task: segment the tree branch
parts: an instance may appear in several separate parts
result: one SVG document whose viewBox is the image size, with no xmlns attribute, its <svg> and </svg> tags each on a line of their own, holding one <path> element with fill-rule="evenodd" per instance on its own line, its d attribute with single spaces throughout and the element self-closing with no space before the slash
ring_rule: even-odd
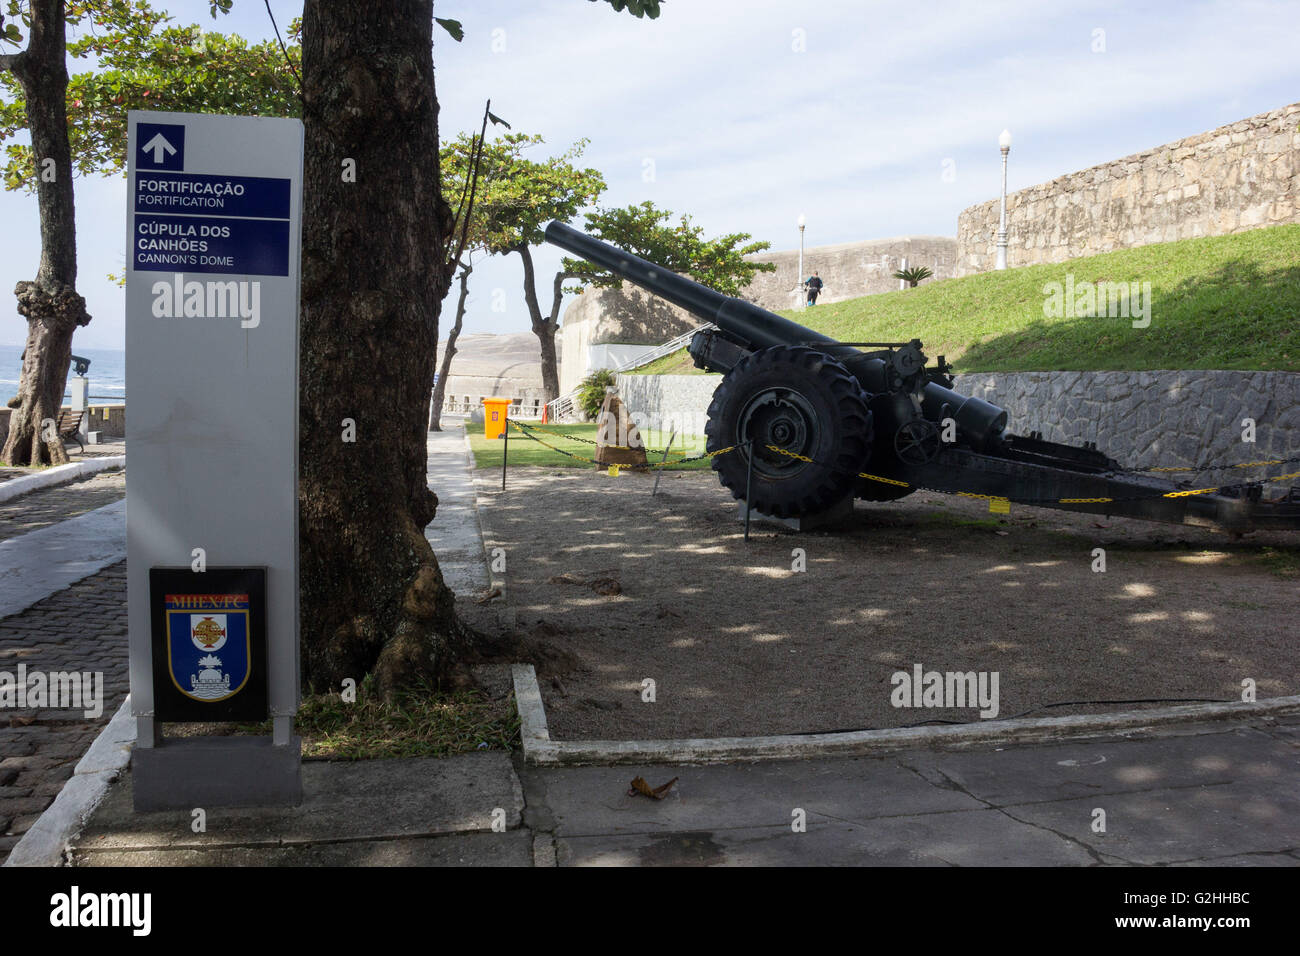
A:
<svg viewBox="0 0 1300 956">
<path fill-rule="evenodd" d="M 12 72 L 17 74 L 21 58 L 25 55 L 25 51 L 14 54 L 0 54 L 0 72 Z"/>
<path fill-rule="evenodd" d="M 590 281 L 597 276 L 588 272 L 562 271 L 556 274 L 554 279 L 553 300 L 548 322 L 551 327 L 558 327 L 558 315 L 563 292 L 562 286 L 565 281 L 571 279 L 582 279 Z"/>
</svg>

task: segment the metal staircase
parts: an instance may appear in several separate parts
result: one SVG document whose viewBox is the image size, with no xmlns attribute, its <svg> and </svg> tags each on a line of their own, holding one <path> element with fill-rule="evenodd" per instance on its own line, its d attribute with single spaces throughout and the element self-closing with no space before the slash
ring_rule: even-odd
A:
<svg viewBox="0 0 1300 956">
<path fill-rule="evenodd" d="M 706 323 L 655 347 L 649 352 L 621 364 L 609 370 L 616 374 L 639 367 L 685 348 L 697 332 L 717 328 L 713 323 Z M 577 395 L 581 389 L 575 389 L 546 404 L 547 414 L 549 422 L 560 422 L 576 420 L 577 415 Z"/>
</svg>

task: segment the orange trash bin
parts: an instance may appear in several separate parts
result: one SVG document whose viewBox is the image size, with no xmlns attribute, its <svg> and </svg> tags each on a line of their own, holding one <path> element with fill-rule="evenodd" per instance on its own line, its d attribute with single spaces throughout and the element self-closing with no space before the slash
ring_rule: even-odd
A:
<svg viewBox="0 0 1300 956">
<path fill-rule="evenodd" d="M 506 421 L 509 407 L 513 401 L 508 398 L 484 397 L 482 401 L 485 408 L 484 423 L 486 439 L 496 439 L 501 437 L 506 429 Z"/>
</svg>

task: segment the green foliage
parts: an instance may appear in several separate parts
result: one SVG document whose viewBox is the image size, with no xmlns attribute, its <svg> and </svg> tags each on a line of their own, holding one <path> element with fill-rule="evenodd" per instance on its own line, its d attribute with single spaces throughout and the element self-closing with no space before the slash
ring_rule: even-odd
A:
<svg viewBox="0 0 1300 956">
<path fill-rule="evenodd" d="M 597 369 L 588 374 L 580 384 L 577 397 L 577 405 L 583 411 L 587 418 L 593 420 L 597 418 L 603 405 L 607 387 L 616 385 L 616 376 L 613 371 L 606 369 Z"/>
<path fill-rule="evenodd" d="M 620 12 L 625 9 L 638 18 L 647 17 L 655 20 L 660 14 L 662 0 L 607 0 L 615 10 Z"/>
<path fill-rule="evenodd" d="M 1027 266 L 932 282 L 923 289 L 889 292 L 782 314 L 815 330 L 845 341 L 897 341 L 920 337 L 931 359 L 942 353 L 963 372 L 994 371 L 1220 369 L 1300 371 L 1300 227 L 1298 223 L 1228 235 L 1149 245 L 1048 265 Z M 1131 318 L 1096 316 L 1048 318 L 1044 313 L 1047 283 L 1063 283 L 1072 275 L 1075 290 L 1096 282 L 1150 282 L 1152 301 L 1150 327 L 1133 329 Z M 638 370 L 698 374 L 685 350 Z"/>
<path fill-rule="evenodd" d="M 919 282 L 934 275 L 932 270 L 927 267 L 921 266 L 916 266 L 894 272 L 893 277 L 909 283 L 910 287 L 915 288 Z"/>
<path fill-rule="evenodd" d="M 508 253 L 523 245 L 540 245 L 544 240 L 543 229 L 550 220 L 569 221 L 582 209 L 594 203 L 605 188 L 605 181 L 597 170 L 575 165 L 589 141 L 582 139 L 563 154 L 541 160 L 529 159 L 526 152 L 544 143 L 542 136 L 519 133 L 509 133 L 485 144 L 472 230 L 480 239 L 479 245 L 492 254 Z M 452 170 L 444 172 L 444 185 L 466 175 L 471 136 L 464 134 L 443 149 L 444 161 L 450 163 Z"/>
<path fill-rule="evenodd" d="M 294 80 L 277 41 L 252 44 L 237 35 L 204 31 L 199 25 L 173 26 L 167 14 L 153 10 L 146 0 L 101 0 L 80 5 L 90 22 L 83 36 L 68 45 L 70 56 L 88 61 L 88 70 L 71 76 L 68 91 L 69 143 L 76 175 L 117 175 L 126 167 L 127 111 L 131 109 L 275 116 L 300 116 L 301 106 Z M 26 127 L 25 99 L 15 77 L 0 73 L 0 143 L 6 142 L 3 175 L 6 189 L 35 189 L 35 171 L 30 147 L 11 140 Z M 300 47 L 288 46 L 288 56 L 296 68 L 300 67 Z"/>
<path fill-rule="evenodd" d="M 749 261 L 744 256 L 770 249 L 769 242 L 749 242 L 751 235 L 744 233 L 727 234 L 710 240 L 704 239 L 702 227 L 696 226 L 688 215 L 681 215 L 673 225 L 674 213 L 658 209 L 649 201 L 623 208 L 601 209 L 586 216 L 586 232 L 626 251 L 693 279 L 724 294 L 735 296 L 749 283 L 756 272 L 775 271 L 775 264 Z M 616 276 L 585 261 L 565 258 L 564 269 L 596 287 L 617 286 L 621 280 Z"/>
<path fill-rule="evenodd" d="M 457 20 L 434 17 L 435 22 L 447 32 L 451 36 L 454 41 L 459 42 L 463 41 L 464 37 L 463 25 Z"/>
</svg>

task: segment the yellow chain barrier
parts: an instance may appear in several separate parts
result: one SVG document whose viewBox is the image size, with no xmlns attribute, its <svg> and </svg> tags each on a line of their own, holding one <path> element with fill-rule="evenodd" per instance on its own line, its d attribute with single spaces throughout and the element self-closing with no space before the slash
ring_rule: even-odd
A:
<svg viewBox="0 0 1300 956">
<path fill-rule="evenodd" d="M 1135 496 L 1131 499 L 1118 499 L 1111 497 L 1046 498 L 1023 502 L 1031 503 L 1088 504 L 1111 503 L 1123 500 L 1140 500 L 1147 497 L 1180 498 L 1215 493 L 1222 489 L 1216 487 L 1182 490 L 1144 496 Z M 664 467 L 669 465 L 710 459 L 736 450 L 740 445 L 734 445 L 699 455 L 643 465 L 624 465 L 619 467 L 638 470 Z M 536 428 L 507 419 L 507 425 L 514 425 L 527 437 L 558 453 L 588 463 L 601 464 L 595 460 L 560 449 L 531 434 Z M 959 491 L 954 494 L 963 497 L 990 501 L 991 507 L 1012 500 L 1004 496 Z M 857 477 L 904 488 L 923 488 L 900 480 L 859 472 Z M 816 464 L 812 458 L 767 443 L 765 447 L 774 452 L 807 463 Z M 1227 467 L 1235 468 L 1256 467 L 1286 463 L 1297 459 L 1279 459 L 1241 463 Z M 1300 477 L 1300 471 L 1269 478 L 1257 479 L 1261 483 L 1272 483 Z M 1149 468 L 1141 471 L 1156 472 L 1197 471 L 1190 468 Z M 547 431 L 547 433 L 591 444 L 589 440 Z"/>
</svg>

